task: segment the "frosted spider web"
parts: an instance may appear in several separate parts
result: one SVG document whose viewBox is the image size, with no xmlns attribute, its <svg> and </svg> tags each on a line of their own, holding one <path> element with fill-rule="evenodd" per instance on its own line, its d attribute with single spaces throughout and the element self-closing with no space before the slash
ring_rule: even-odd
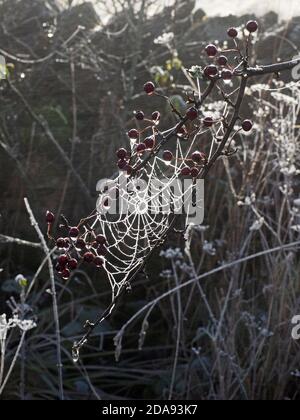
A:
<svg viewBox="0 0 300 420">
<path fill-rule="evenodd" d="M 188 224 L 188 215 L 193 213 L 193 209 L 203 207 L 203 198 L 195 194 L 195 182 L 191 179 L 183 185 L 180 175 L 182 168 L 186 166 L 185 159 L 191 151 L 197 138 L 203 133 L 203 131 L 196 134 L 193 139 L 188 141 L 188 147 L 184 150 L 186 143 L 178 138 L 176 142 L 176 151 L 173 163 L 167 164 L 160 156 L 155 156 L 143 166 L 133 178 L 127 178 L 127 188 L 120 188 L 120 176 L 110 181 L 106 189 L 99 197 L 100 207 L 91 226 L 93 230 L 104 235 L 107 239 L 107 253 L 104 266 L 111 286 L 113 300 L 117 297 L 124 286 L 139 270 L 153 250 L 162 240 L 170 228 L 176 214 L 181 214 L 184 205 L 185 213 L 181 216 Z M 118 202 L 120 207 L 118 214 L 110 214 L 111 205 L 106 207 L 102 204 L 109 199 L 111 204 L 116 200 L 115 196 L 116 188 L 119 193 Z M 143 161 L 142 157 L 137 157 L 136 165 L 139 166 Z"/>
</svg>

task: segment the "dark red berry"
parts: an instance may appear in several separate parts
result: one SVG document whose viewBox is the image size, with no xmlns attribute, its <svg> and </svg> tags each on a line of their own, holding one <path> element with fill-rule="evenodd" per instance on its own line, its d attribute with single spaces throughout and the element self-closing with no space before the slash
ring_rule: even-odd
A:
<svg viewBox="0 0 300 420">
<path fill-rule="evenodd" d="M 71 259 L 68 263 L 68 268 L 71 270 L 76 270 L 78 266 L 78 262 L 77 260 L 73 258 L 74 259 Z"/>
<path fill-rule="evenodd" d="M 77 238 L 79 236 L 79 232 L 80 233 L 78 228 L 77 227 L 73 227 L 71 228 L 70 228 L 69 232 L 69 236 L 72 238 Z"/>
<path fill-rule="evenodd" d="M 65 239 L 63 238 L 58 238 L 56 242 L 56 246 L 61 249 L 65 248 Z"/>
<path fill-rule="evenodd" d="M 223 71 L 222 69 L 221 76 L 223 80 L 231 80 L 233 76 L 233 75 L 232 71 L 228 69 L 224 69 Z"/>
<path fill-rule="evenodd" d="M 191 172 L 191 169 L 188 167 L 183 167 L 181 170 L 181 175 L 184 176 L 190 176 Z"/>
<path fill-rule="evenodd" d="M 122 159 L 121 158 L 118 162 L 118 164 L 117 164 L 119 169 L 122 170 L 126 170 L 127 165 L 127 161 Z"/>
<path fill-rule="evenodd" d="M 97 243 L 101 245 L 105 245 L 107 242 L 106 238 L 104 237 L 106 236 L 99 234 L 101 235 L 97 235 L 96 239 Z"/>
<path fill-rule="evenodd" d="M 206 52 L 209 57 L 215 57 L 218 51 L 216 46 L 213 44 L 209 44 L 211 45 L 208 45 L 205 49 Z"/>
<path fill-rule="evenodd" d="M 98 255 L 103 256 L 105 256 L 107 253 L 107 249 L 104 245 L 100 245 L 97 249 L 97 251 Z"/>
<path fill-rule="evenodd" d="M 243 120 L 242 127 L 245 132 L 248 132 L 252 130 L 253 126 L 253 125 L 252 121 L 248 120 L 245 120 L 244 122 Z"/>
<path fill-rule="evenodd" d="M 135 118 L 139 121 L 143 121 L 145 117 L 145 115 L 143 111 L 135 111 Z"/>
<path fill-rule="evenodd" d="M 146 149 L 146 147 L 144 143 L 141 143 L 137 145 L 136 149 L 137 153 L 141 153 L 140 154 L 144 152 Z"/>
<path fill-rule="evenodd" d="M 155 86 L 153 82 L 147 82 L 144 86 L 144 90 L 148 95 L 152 95 L 155 91 Z"/>
<path fill-rule="evenodd" d="M 93 262 L 94 262 L 94 264 L 98 267 L 102 267 L 104 265 L 104 261 L 103 258 L 99 257 L 96 257 Z"/>
<path fill-rule="evenodd" d="M 48 224 L 52 224 L 55 220 L 55 217 L 53 213 L 49 211 L 47 211 L 46 214 L 46 221 Z"/>
<path fill-rule="evenodd" d="M 229 37 L 234 38 L 236 38 L 238 35 L 238 30 L 235 28 L 229 28 L 227 32 Z"/>
<path fill-rule="evenodd" d="M 251 33 L 253 33 L 257 31 L 259 26 L 257 21 L 249 21 L 246 25 L 247 30 Z"/>
<path fill-rule="evenodd" d="M 195 107 L 191 107 L 187 112 L 187 118 L 192 121 L 196 119 L 198 116 L 198 111 Z"/>
<path fill-rule="evenodd" d="M 198 168 L 192 168 L 191 171 L 191 175 L 193 178 L 197 178 L 198 177 L 200 172 Z"/>
<path fill-rule="evenodd" d="M 82 239 L 77 239 L 76 243 L 75 241 L 75 247 L 80 250 L 81 250 L 85 249 L 86 245 L 85 241 Z"/>
<path fill-rule="evenodd" d="M 69 270 L 69 268 L 68 270 L 67 268 L 63 270 L 61 274 L 62 278 L 65 280 L 69 279 L 71 274 Z"/>
<path fill-rule="evenodd" d="M 147 150 L 152 150 L 154 148 L 155 144 L 155 138 L 153 137 L 149 137 L 145 139 L 144 142 L 145 145 Z"/>
<path fill-rule="evenodd" d="M 218 58 L 218 64 L 221 66 L 226 66 L 228 64 L 228 60 L 226 56 L 222 55 Z"/>
<path fill-rule="evenodd" d="M 67 264 L 69 260 L 69 257 L 66 255 L 61 255 L 58 259 L 58 264 L 59 262 L 60 266 L 65 267 Z"/>
<path fill-rule="evenodd" d="M 116 154 L 118 158 L 122 160 L 126 159 L 127 155 L 127 150 L 123 148 L 122 148 L 118 150 Z"/>
<path fill-rule="evenodd" d="M 191 157 L 192 159 L 195 163 L 202 163 L 205 159 L 206 161 L 206 157 L 205 154 L 198 151 L 196 151 L 194 152 L 193 153 Z"/>
<path fill-rule="evenodd" d="M 205 117 L 207 118 L 204 118 L 203 123 L 205 127 L 213 127 L 211 126 L 215 123 L 214 122 L 213 118 L 209 117 Z"/>
<path fill-rule="evenodd" d="M 139 138 L 139 134 L 137 130 L 135 129 L 131 129 L 128 133 L 129 138 L 131 139 L 135 139 L 135 140 Z"/>
<path fill-rule="evenodd" d="M 171 162 L 173 158 L 173 153 L 170 151 L 164 151 L 163 154 L 163 160 L 167 162 Z"/>
<path fill-rule="evenodd" d="M 95 257 L 93 253 L 91 252 L 86 252 L 83 257 L 85 262 L 90 263 L 92 263 L 93 262 Z"/>
<path fill-rule="evenodd" d="M 152 120 L 156 122 L 160 120 L 161 116 L 160 112 L 156 111 L 152 113 Z"/>
<path fill-rule="evenodd" d="M 218 73 L 218 68 L 214 65 L 210 65 L 206 67 L 205 66 L 204 73 L 206 77 L 213 77 L 217 75 Z"/>
</svg>

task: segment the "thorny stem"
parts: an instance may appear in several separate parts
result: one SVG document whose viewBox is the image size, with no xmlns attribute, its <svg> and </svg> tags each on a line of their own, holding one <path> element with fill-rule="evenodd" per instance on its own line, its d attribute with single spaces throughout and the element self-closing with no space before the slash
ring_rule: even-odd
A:
<svg viewBox="0 0 300 420">
<path fill-rule="evenodd" d="M 47 257 L 51 288 L 51 292 L 53 307 L 53 312 L 55 328 L 56 340 L 57 364 L 58 373 L 59 395 L 60 400 L 64 400 L 63 381 L 63 376 L 62 372 L 63 364 L 62 366 L 61 348 L 61 344 L 60 327 L 58 310 L 56 289 L 55 282 L 54 272 L 52 263 L 51 258 L 51 254 L 44 237 L 40 229 L 32 211 L 29 203 L 27 198 L 24 198 L 24 201 L 31 223 L 35 230 L 39 238 L 45 254 Z"/>
<path fill-rule="evenodd" d="M 238 120 L 240 111 L 243 101 L 247 85 L 248 79 L 257 76 L 272 74 L 277 74 L 281 72 L 291 70 L 300 64 L 300 58 L 298 59 L 281 63 L 264 66 L 248 67 L 246 58 L 244 61 L 244 68 L 240 73 L 235 75 L 242 77 L 236 102 L 233 106 L 234 112 L 225 134 L 218 148 L 204 168 L 200 176 L 205 179 L 217 160 L 224 154 L 224 150 Z M 126 290 L 126 285 L 131 284 L 137 275 L 143 271 L 148 261 L 156 250 L 156 246 L 145 259 L 143 263 L 133 274 L 128 281 L 124 284 L 119 293 L 104 312 L 98 317 L 94 323 L 88 322 L 86 325 L 87 331 L 79 342 L 74 343 L 72 351 L 74 360 L 76 362 L 79 358 L 80 349 L 85 345 L 93 332 L 99 325 L 111 315 L 113 310 Z M 178 131 L 187 123 L 188 118 L 184 117 L 168 135 L 164 137 L 154 150 L 139 166 L 134 169 L 134 173 L 143 168 L 161 149 L 170 139 L 177 135 Z M 213 91 L 219 77 L 212 79 L 206 90 L 203 94 L 201 100 L 195 103 L 198 111 L 207 98 Z M 175 216 L 162 240 L 160 240 L 157 246 L 160 246 L 166 239 L 169 233 L 174 227 L 178 216 Z M 250 258 L 246 258 L 240 261 L 247 261 L 253 258 L 261 255 L 260 253 Z M 227 268 L 225 266 L 220 269 L 213 270 L 211 274 Z M 285 246 L 270 251 L 274 252 L 285 248 Z M 180 287 L 184 287 L 188 284 L 186 283 Z M 163 297 L 170 294 L 167 292 Z M 200 276 L 196 280 L 205 276 Z M 234 264 L 229 264 L 230 267 Z M 195 280 L 193 279 L 189 284 Z M 293 244 L 298 245 L 299 243 Z"/>
</svg>

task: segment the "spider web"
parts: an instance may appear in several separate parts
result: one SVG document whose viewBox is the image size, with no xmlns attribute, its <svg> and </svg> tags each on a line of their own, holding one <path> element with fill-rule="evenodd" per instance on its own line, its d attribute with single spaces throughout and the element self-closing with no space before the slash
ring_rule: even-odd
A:
<svg viewBox="0 0 300 420">
<path fill-rule="evenodd" d="M 176 214 L 182 214 L 182 208 L 185 207 L 185 213 L 182 217 L 188 222 L 188 214 L 192 213 L 192 208 L 203 206 L 202 200 L 195 193 L 195 181 L 183 184 L 180 176 L 182 168 L 186 166 L 185 160 L 193 148 L 196 140 L 204 132 L 198 132 L 191 141 L 184 142 L 178 138 L 176 142 L 176 151 L 173 163 L 166 163 L 160 156 L 155 156 L 142 167 L 134 178 L 127 178 L 125 188 L 124 183 L 125 175 L 120 174 L 108 183 L 105 190 L 99 196 L 97 213 L 91 227 L 95 232 L 103 234 L 107 239 L 107 253 L 104 266 L 112 291 L 112 300 L 116 298 L 124 286 L 139 269 L 144 264 L 145 260 L 162 240 L 169 229 Z M 143 157 L 137 157 L 137 166 L 143 163 Z M 119 207 L 115 215 L 111 210 L 112 206 Z M 109 199 L 109 205 L 103 205 Z M 119 195 L 116 200 L 116 190 Z"/>
</svg>

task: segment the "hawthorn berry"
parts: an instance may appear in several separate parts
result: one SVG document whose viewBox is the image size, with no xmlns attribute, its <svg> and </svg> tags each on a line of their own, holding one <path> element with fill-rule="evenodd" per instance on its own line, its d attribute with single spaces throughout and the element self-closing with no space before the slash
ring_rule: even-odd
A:
<svg viewBox="0 0 300 420">
<path fill-rule="evenodd" d="M 82 250 L 85 249 L 86 245 L 85 241 L 82 239 L 77 239 L 77 242 L 76 240 L 75 245 L 76 249 Z"/>
<path fill-rule="evenodd" d="M 243 121 L 242 125 L 242 129 L 246 132 L 248 132 L 252 130 L 253 126 L 253 125 L 252 121 L 248 120 L 244 120 L 246 121 Z"/>
<path fill-rule="evenodd" d="M 124 160 L 127 156 L 127 150 L 123 148 L 119 149 L 116 153 L 117 157 L 122 160 Z"/>
<path fill-rule="evenodd" d="M 143 143 L 141 143 L 137 145 L 136 149 L 137 153 L 142 154 L 146 149 L 146 145 Z"/>
<path fill-rule="evenodd" d="M 152 150 L 154 148 L 155 144 L 155 138 L 153 137 L 147 137 L 144 141 L 145 146 L 147 150 Z"/>
<path fill-rule="evenodd" d="M 70 228 L 69 232 L 69 236 L 72 238 L 77 238 L 79 236 L 79 232 L 80 233 L 78 228 L 77 227 L 73 227 L 71 228 Z"/>
<path fill-rule="evenodd" d="M 46 214 L 46 221 L 48 224 L 52 224 L 55 220 L 55 217 L 53 213 L 49 211 L 47 211 Z"/>
<path fill-rule="evenodd" d="M 257 31 L 259 26 L 257 21 L 252 20 L 250 21 L 246 24 L 246 26 L 247 30 L 251 33 L 253 33 Z"/>
<path fill-rule="evenodd" d="M 69 260 L 69 257 L 66 255 L 62 255 L 58 258 L 58 262 L 61 267 L 65 267 L 67 264 Z"/>
<path fill-rule="evenodd" d="M 207 127 L 212 127 L 214 123 L 214 121 L 212 117 L 205 117 L 203 121 L 204 126 Z"/>
<path fill-rule="evenodd" d="M 222 55 L 218 58 L 218 64 L 221 66 L 226 66 L 228 64 L 228 60 L 226 56 Z"/>
<path fill-rule="evenodd" d="M 102 267 L 104 265 L 104 261 L 102 257 L 95 257 L 94 261 L 93 261 L 96 266 L 98 267 Z"/>
<path fill-rule="evenodd" d="M 205 49 L 206 52 L 209 57 L 214 57 L 216 56 L 218 51 L 216 46 L 213 44 L 209 44 L 211 45 L 208 45 Z"/>
<path fill-rule="evenodd" d="M 197 178 L 198 177 L 200 172 L 198 168 L 192 168 L 191 171 L 191 175 L 193 178 Z"/>
<path fill-rule="evenodd" d="M 97 235 L 96 239 L 97 243 L 101 245 L 104 245 L 108 242 L 107 241 L 104 235 L 98 234 L 100 235 Z"/>
<path fill-rule="evenodd" d="M 192 160 L 196 163 L 201 163 L 204 159 L 205 161 L 205 155 L 202 153 L 198 151 L 195 151 L 191 156 Z"/>
<path fill-rule="evenodd" d="M 211 78 L 209 77 L 213 77 L 217 75 L 218 73 L 218 69 L 215 65 L 211 64 L 213 65 L 210 65 L 206 67 L 205 66 L 204 72 L 205 76 Z"/>
<path fill-rule="evenodd" d="M 228 36 L 232 38 L 236 38 L 238 35 L 238 30 L 236 28 L 232 27 L 233 28 L 229 28 L 227 32 Z"/>
<path fill-rule="evenodd" d="M 145 115 L 143 111 L 136 111 L 134 112 L 135 118 L 139 121 L 143 121 L 145 117 Z"/>
<path fill-rule="evenodd" d="M 152 95 L 155 91 L 155 86 L 153 82 L 147 82 L 144 86 L 144 90 L 148 95 Z"/>
<path fill-rule="evenodd" d="M 181 170 L 181 175 L 184 176 L 190 176 L 191 174 L 191 170 L 190 168 L 186 166 L 187 167 L 183 167 Z"/>
<path fill-rule="evenodd" d="M 69 279 L 71 274 L 69 270 L 70 269 L 65 268 L 62 272 L 61 275 L 64 280 L 68 280 Z"/>
<path fill-rule="evenodd" d="M 84 261 L 88 263 L 92 263 L 93 262 L 95 257 L 93 253 L 91 252 L 86 252 L 83 256 Z"/>
<path fill-rule="evenodd" d="M 186 114 L 188 119 L 192 121 L 196 119 L 198 116 L 198 111 L 195 107 L 191 107 L 187 112 L 187 114 Z"/>
<path fill-rule="evenodd" d="M 131 139 L 134 139 L 135 140 L 139 138 L 139 132 L 135 129 L 131 129 L 128 133 L 128 137 Z"/>
<path fill-rule="evenodd" d="M 70 260 L 69 260 L 67 265 L 69 266 L 67 267 L 71 270 L 76 270 L 78 266 L 78 261 L 74 258 Z"/>
<path fill-rule="evenodd" d="M 119 169 L 122 170 L 126 170 L 127 165 L 127 161 L 122 159 L 121 158 L 118 162 L 118 164 L 117 164 Z"/>
<path fill-rule="evenodd" d="M 173 158 L 173 153 L 170 151 L 167 150 L 163 152 L 163 160 L 167 162 L 171 162 Z"/>
<path fill-rule="evenodd" d="M 224 69 L 223 71 L 222 69 L 221 76 L 222 79 L 227 81 L 232 79 L 233 75 L 233 72 L 232 71 L 228 69 Z"/>
<path fill-rule="evenodd" d="M 65 239 L 63 238 L 58 238 L 56 242 L 56 246 L 60 249 L 66 248 L 65 247 Z"/>
</svg>

